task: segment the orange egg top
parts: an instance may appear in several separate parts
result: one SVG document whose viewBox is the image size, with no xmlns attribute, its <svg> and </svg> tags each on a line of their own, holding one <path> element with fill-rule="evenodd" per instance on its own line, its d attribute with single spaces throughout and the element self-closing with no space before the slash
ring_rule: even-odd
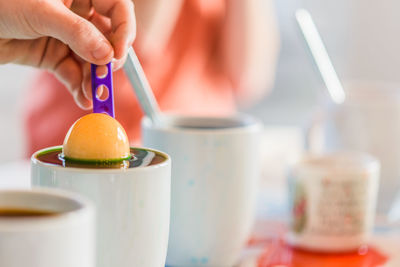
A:
<svg viewBox="0 0 400 267">
<path fill-rule="evenodd" d="M 80 118 L 70 128 L 64 140 L 63 147 L 63 153 L 66 158 L 82 160 L 97 160 L 102 161 L 124 159 L 128 158 L 130 155 L 130 151 L 129 142 L 125 131 L 120 123 L 109 115 L 97 113 L 91 113 Z"/>
</svg>

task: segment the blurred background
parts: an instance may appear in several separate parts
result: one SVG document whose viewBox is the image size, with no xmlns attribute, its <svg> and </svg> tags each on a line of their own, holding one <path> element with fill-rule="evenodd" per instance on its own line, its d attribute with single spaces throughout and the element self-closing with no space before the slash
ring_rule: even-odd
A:
<svg viewBox="0 0 400 267">
<path fill-rule="evenodd" d="M 281 37 L 281 49 L 277 69 L 275 86 L 271 94 L 263 99 L 258 104 L 243 110 L 261 118 L 267 125 L 295 126 L 304 129 L 310 122 L 316 107 L 324 100 L 325 94 L 325 88 L 310 59 L 304 43 L 293 18 L 294 10 L 299 7 L 307 7 L 312 14 L 329 52 L 338 73 L 343 81 L 354 80 L 377 80 L 395 83 L 399 83 L 400 55 L 397 51 L 400 46 L 400 18 L 397 13 L 400 8 L 400 2 L 395 0 L 384 0 L 380 1 L 372 0 L 306 0 L 302 1 L 292 0 L 275 0 L 276 11 Z M 2 126 L 0 136 L 0 162 L 12 161 L 23 157 L 23 149 L 22 130 L 20 116 L 21 103 L 20 98 L 26 88 L 31 76 L 35 71 L 27 67 L 12 65 L 0 66 L 0 121 Z"/>
</svg>

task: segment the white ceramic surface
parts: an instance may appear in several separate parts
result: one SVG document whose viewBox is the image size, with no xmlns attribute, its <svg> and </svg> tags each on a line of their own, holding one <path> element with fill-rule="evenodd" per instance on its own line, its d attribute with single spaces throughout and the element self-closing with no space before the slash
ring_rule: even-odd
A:
<svg viewBox="0 0 400 267">
<path fill-rule="evenodd" d="M 32 157 L 32 184 L 41 186 L 61 188 L 79 193 L 88 197 L 93 200 L 97 208 L 97 267 L 109 267 L 113 266 L 124 267 L 162 267 L 165 263 L 169 229 L 170 207 L 170 192 L 171 162 L 169 156 L 159 151 L 167 160 L 155 165 L 125 169 L 90 169 L 56 166 L 40 162 L 35 156 L 42 151 L 38 151 Z"/>
<path fill-rule="evenodd" d="M 93 205 L 81 197 L 74 194 L 62 192 L 58 190 L 40 189 L 31 190 L 0 190 L 0 208 L 16 208 L 49 211 L 60 213 L 52 216 L 47 216 L 23 218 L 0 218 L 0 266 L 5 267 L 86 267 L 95 267 L 95 217 Z"/>
<path fill-rule="evenodd" d="M 379 181 L 379 163 L 375 158 L 365 154 L 352 152 L 338 152 L 333 154 L 306 156 L 293 166 L 289 178 L 290 230 L 288 240 L 292 245 L 309 250 L 328 252 L 338 252 L 355 251 L 363 245 L 366 245 L 372 232 L 375 216 L 375 212 Z"/>
<path fill-rule="evenodd" d="M 170 116 L 166 115 L 162 120 L 162 126 L 154 126 L 146 117 L 142 123 L 142 133 L 144 145 L 165 151 L 172 157 L 171 224 L 167 261 L 167 266 L 233 266 L 237 260 L 241 250 L 247 241 L 253 223 L 256 198 L 260 172 L 260 138 L 262 126 L 258 121 L 244 115 L 232 118 L 199 118 Z M 211 128 L 224 126 L 224 128 Z"/>
</svg>

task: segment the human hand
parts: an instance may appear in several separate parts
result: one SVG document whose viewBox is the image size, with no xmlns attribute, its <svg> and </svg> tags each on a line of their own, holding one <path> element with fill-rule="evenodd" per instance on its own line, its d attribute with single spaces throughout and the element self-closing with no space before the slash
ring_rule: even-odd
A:
<svg viewBox="0 0 400 267">
<path fill-rule="evenodd" d="M 81 108 L 88 109 L 92 106 L 91 100 L 90 63 L 103 65 L 113 60 L 113 69 L 116 70 L 122 66 L 126 58 L 128 48 L 132 43 L 136 34 L 136 24 L 132 0 L 0 0 L 0 64 L 13 63 L 28 65 L 48 70 L 52 72 L 65 84 L 77 103 Z"/>
</svg>

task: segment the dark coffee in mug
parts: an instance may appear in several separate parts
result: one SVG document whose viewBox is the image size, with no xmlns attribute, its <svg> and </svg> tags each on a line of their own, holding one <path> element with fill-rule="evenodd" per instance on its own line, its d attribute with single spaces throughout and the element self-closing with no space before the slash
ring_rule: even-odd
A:
<svg viewBox="0 0 400 267">
<path fill-rule="evenodd" d="M 37 209 L 18 208 L 10 207 L 0 207 L 0 219 L 5 218 L 26 217 L 35 217 L 50 216 L 54 216 L 58 214 L 57 212 L 41 210 Z"/>
<path fill-rule="evenodd" d="M 51 148 L 42 152 L 37 155 L 37 159 L 42 162 L 53 165 L 63 166 L 64 167 L 87 168 L 103 168 L 107 169 L 112 168 L 131 168 L 149 166 L 158 164 L 166 160 L 164 156 L 157 152 L 150 149 L 138 148 L 130 148 L 131 156 L 128 160 L 124 160 L 120 162 L 106 162 L 102 163 L 98 162 L 97 163 L 83 162 L 70 162 L 64 159 L 62 155 L 62 147 L 57 147 L 55 148 Z"/>
</svg>

